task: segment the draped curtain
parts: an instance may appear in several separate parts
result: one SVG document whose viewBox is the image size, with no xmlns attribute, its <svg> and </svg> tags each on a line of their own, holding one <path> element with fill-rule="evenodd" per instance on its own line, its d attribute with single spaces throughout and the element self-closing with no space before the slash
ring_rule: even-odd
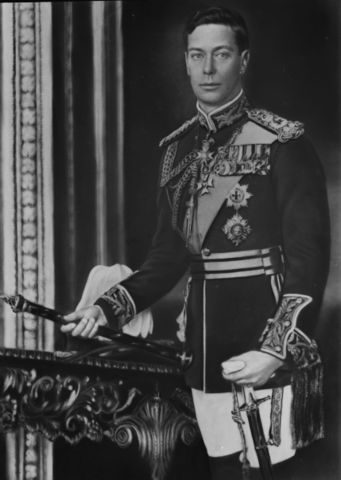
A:
<svg viewBox="0 0 341 480">
<path fill-rule="evenodd" d="M 71 310 L 79 300 L 87 275 L 95 264 L 111 264 L 125 261 L 124 223 L 123 134 L 123 80 L 121 36 L 120 22 L 121 18 L 121 2 L 55 2 L 52 7 L 53 19 L 53 69 L 54 75 L 53 98 L 53 126 L 54 146 L 53 151 L 54 199 L 56 306 L 63 311 Z"/>
<path fill-rule="evenodd" d="M 123 150 L 123 79 L 121 35 L 121 2 L 19 2 L 1 4 L 1 157 L 0 258 L 2 269 L 0 288 L 10 294 L 20 292 L 31 300 L 65 311 L 72 310 L 78 301 L 89 271 L 96 263 L 109 264 L 125 261 Z M 42 437 L 22 430 L 6 436 L 6 442 L 0 441 L 0 454 L 7 455 L 7 462 L 1 462 L 0 476 L 15 480 L 53 480 L 53 445 Z M 30 349 L 50 350 L 63 346 L 62 337 L 50 322 L 43 322 L 27 314 L 14 315 L 10 310 L 1 306 L 0 331 L 0 346 Z"/>
</svg>

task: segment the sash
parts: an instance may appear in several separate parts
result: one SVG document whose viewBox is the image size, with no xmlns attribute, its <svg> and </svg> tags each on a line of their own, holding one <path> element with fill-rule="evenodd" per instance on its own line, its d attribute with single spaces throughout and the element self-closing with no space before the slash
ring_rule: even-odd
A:
<svg viewBox="0 0 341 480">
<path fill-rule="evenodd" d="M 194 215 L 191 238 L 190 237 L 188 247 L 192 253 L 199 253 L 201 249 L 207 233 L 223 203 L 227 199 L 228 195 L 231 191 L 244 175 L 250 173 L 246 171 L 239 175 L 224 176 L 212 174 L 214 188 L 210 190 L 208 194 L 200 195 L 197 200 L 196 211 Z M 241 146 L 253 145 L 258 144 L 269 145 L 278 139 L 276 135 L 251 121 L 246 123 L 232 145 Z"/>
<path fill-rule="evenodd" d="M 213 175 L 214 188 L 207 194 L 199 196 L 197 202 L 196 214 L 194 215 L 192 233 L 189 243 L 189 248 L 192 253 L 199 253 L 202 247 L 206 235 L 224 200 L 226 200 L 229 193 L 240 180 L 243 176 L 223 176 Z"/>
</svg>

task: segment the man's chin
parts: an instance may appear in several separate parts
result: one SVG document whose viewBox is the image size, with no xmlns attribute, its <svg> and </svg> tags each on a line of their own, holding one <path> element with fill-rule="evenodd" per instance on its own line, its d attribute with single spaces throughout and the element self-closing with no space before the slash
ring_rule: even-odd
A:
<svg viewBox="0 0 341 480">
<path fill-rule="evenodd" d="M 221 96 L 216 93 L 218 92 L 212 91 L 203 91 L 198 97 L 199 101 L 207 103 L 212 105 L 215 104 L 219 103 L 220 99 L 221 101 Z"/>
<path fill-rule="evenodd" d="M 229 101 L 229 97 L 223 97 L 216 92 L 212 91 L 213 92 L 206 91 L 208 92 L 200 92 L 200 94 L 196 95 L 198 101 L 205 109 L 208 108 L 211 110 L 218 108 L 223 105 Z"/>
<path fill-rule="evenodd" d="M 212 110 L 218 108 L 228 102 L 226 101 L 228 100 L 222 100 L 220 99 L 203 97 L 199 98 L 197 96 L 197 99 L 199 103 L 204 109 L 207 113 Z"/>
</svg>

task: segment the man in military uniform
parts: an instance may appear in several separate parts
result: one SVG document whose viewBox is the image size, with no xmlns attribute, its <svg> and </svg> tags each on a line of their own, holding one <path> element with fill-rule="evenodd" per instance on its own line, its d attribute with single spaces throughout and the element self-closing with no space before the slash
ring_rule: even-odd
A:
<svg viewBox="0 0 341 480">
<path fill-rule="evenodd" d="M 294 455 L 295 449 L 323 436 L 323 417 L 321 407 L 321 360 L 316 343 L 312 338 L 328 272 L 329 232 L 328 211 L 323 172 L 312 146 L 305 137 L 303 125 L 251 106 L 243 91 L 242 80 L 248 65 L 249 51 L 247 28 L 239 14 L 217 7 L 198 12 L 186 24 L 186 67 L 197 102 L 197 114 L 160 142 L 162 157 L 158 203 L 159 219 L 151 250 L 140 270 L 102 295 L 93 306 L 67 316 L 70 323 L 62 331 L 87 337 L 94 336 L 99 325 L 107 324 L 118 329 L 169 291 L 189 268 L 190 276 L 185 301 L 184 329 L 188 346 L 194 353 L 194 360 L 185 377 L 192 390 L 197 417 L 210 460 L 212 479 L 240 478 L 236 460 L 242 450 L 256 472 L 258 463 L 247 440 L 248 433 L 231 419 L 230 412 L 238 398 L 238 393 L 231 394 L 231 386 L 249 386 L 270 392 L 272 399 L 262 414 L 271 445 L 270 452 L 273 463 L 281 463 Z"/>
</svg>

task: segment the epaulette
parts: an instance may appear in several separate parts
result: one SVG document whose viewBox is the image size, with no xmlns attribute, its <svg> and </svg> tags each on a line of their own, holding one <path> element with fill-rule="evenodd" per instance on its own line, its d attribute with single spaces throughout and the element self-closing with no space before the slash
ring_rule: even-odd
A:
<svg viewBox="0 0 341 480">
<path fill-rule="evenodd" d="M 273 132 L 277 135 L 279 142 L 284 143 L 290 140 L 299 138 L 304 132 L 304 126 L 302 122 L 296 121 L 291 121 L 286 119 L 266 110 L 260 109 L 252 109 L 247 111 L 249 119 L 253 121 L 263 127 Z"/>
<path fill-rule="evenodd" d="M 198 115 L 195 115 L 194 117 L 189 120 L 188 120 L 177 129 L 167 136 L 162 139 L 159 144 L 159 147 L 163 147 L 167 145 L 171 142 L 175 140 L 181 135 L 187 131 L 195 122 L 198 118 Z"/>
</svg>

